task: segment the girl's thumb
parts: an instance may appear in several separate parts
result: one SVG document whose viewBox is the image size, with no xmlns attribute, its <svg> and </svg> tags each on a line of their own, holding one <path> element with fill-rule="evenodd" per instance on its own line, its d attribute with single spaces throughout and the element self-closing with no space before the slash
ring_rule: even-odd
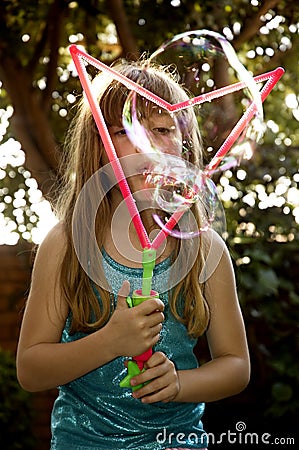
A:
<svg viewBox="0 0 299 450">
<path fill-rule="evenodd" d="M 129 281 L 125 280 L 122 285 L 118 293 L 117 301 L 117 305 L 116 309 L 127 309 L 128 307 L 128 303 L 127 305 L 126 299 L 128 296 L 130 292 L 130 285 Z"/>
</svg>

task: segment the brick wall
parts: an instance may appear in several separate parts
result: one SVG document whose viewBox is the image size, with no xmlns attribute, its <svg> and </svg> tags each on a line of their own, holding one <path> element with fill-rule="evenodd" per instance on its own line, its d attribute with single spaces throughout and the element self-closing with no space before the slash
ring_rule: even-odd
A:
<svg viewBox="0 0 299 450">
<path fill-rule="evenodd" d="M 5 350 L 8 350 L 15 354 L 17 345 L 20 323 L 22 318 L 22 311 L 29 288 L 32 263 L 32 246 L 27 244 L 12 246 L 0 246 L 0 347 Z M 35 421 L 32 428 L 37 441 L 37 450 L 48 450 L 50 437 L 50 415 L 53 402 L 56 395 L 55 390 L 45 392 L 32 394 L 32 402 L 35 413 Z"/>
</svg>

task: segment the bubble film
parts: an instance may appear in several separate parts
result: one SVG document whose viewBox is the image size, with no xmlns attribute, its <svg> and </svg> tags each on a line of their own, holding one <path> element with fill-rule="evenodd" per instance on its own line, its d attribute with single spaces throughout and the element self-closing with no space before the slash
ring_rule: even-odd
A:
<svg viewBox="0 0 299 450">
<path fill-rule="evenodd" d="M 239 117 L 250 104 L 254 103 L 256 108 L 254 121 L 248 120 L 234 146 L 234 153 L 230 154 L 229 160 L 223 160 L 223 168 L 233 167 L 240 163 L 245 152 L 240 148 L 240 142 L 255 140 L 261 136 L 263 120 L 262 102 L 259 89 L 252 77 L 238 59 L 232 47 L 224 37 L 218 34 L 204 30 L 181 34 L 166 42 L 145 62 L 143 72 L 150 70 L 151 64 L 161 65 L 171 72 L 185 91 L 185 95 L 172 103 L 173 108 L 157 104 L 133 90 L 129 93 L 123 109 L 123 124 L 127 135 L 135 147 L 150 158 L 151 163 L 144 171 L 147 186 L 154 188 L 153 205 L 166 213 L 163 219 L 156 213 L 153 218 L 166 233 L 169 215 L 178 210 L 186 212 L 192 205 L 196 204 L 200 217 L 200 224 L 196 224 L 196 230 L 189 229 L 196 222 L 185 219 L 180 220 L 181 228 L 178 232 L 177 227 L 168 234 L 181 238 L 194 236 L 208 229 L 217 215 L 215 211 L 218 200 L 216 187 L 203 172 L 203 168 L 195 167 L 188 163 L 191 153 L 200 152 L 199 143 L 194 137 L 193 131 L 197 126 L 203 138 L 203 145 L 208 159 L 215 154 L 232 129 L 232 122 L 237 122 Z M 213 101 L 207 101 L 206 96 L 215 91 L 241 81 L 243 84 L 242 89 L 225 96 L 221 95 Z M 146 77 L 142 73 L 139 81 L 142 86 Z"/>
<path fill-rule="evenodd" d="M 263 111 L 262 102 L 259 87 L 237 56 L 232 46 L 223 36 L 218 33 L 206 30 L 199 30 L 180 34 L 161 45 L 151 56 L 150 61 L 160 65 L 167 66 L 177 73 L 178 80 L 193 97 L 202 97 L 203 102 L 196 103 L 198 107 L 198 122 L 202 133 L 205 139 L 205 144 L 211 155 L 217 151 L 242 113 L 253 103 L 256 105 L 255 120 L 248 121 L 240 137 L 234 145 L 239 145 L 242 140 L 246 139 L 255 142 L 261 138 L 264 132 Z M 208 94 L 218 89 L 224 88 L 238 82 L 244 83 L 242 89 L 228 95 L 222 96 L 210 102 L 206 100 Z"/>
<path fill-rule="evenodd" d="M 175 99 L 145 85 L 141 78 L 134 81 L 86 53 L 81 47 L 72 44 L 69 49 L 98 130 L 127 208 L 138 235 L 142 248 L 159 248 L 171 230 L 180 237 L 185 237 L 177 231 L 180 225 L 180 232 L 191 237 L 214 225 L 223 215 L 215 205 L 217 201 L 217 193 L 211 179 L 215 171 L 233 167 L 239 164 L 242 158 L 251 156 L 255 143 L 264 133 L 262 103 L 266 98 L 284 73 L 284 69 L 280 67 L 268 73 L 252 76 L 240 62 L 229 42 L 220 34 L 207 30 L 197 30 L 177 35 L 162 45 L 148 60 L 152 63 L 166 65 L 185 89 L 184 95 Z M 123 122 L 125 130 L 136 150 L 145 156 L 147 162 L 138 167 L 137 177 L 142 173 L 145 188 L 148 185 L 154 193 L 152 207 L 163 212 L 158 218 L 163 228 L 151 242 L 143 224 L 134 198 L 115 149 L 93 87 L 89 66 L 94 74 L 96 69 L 108 79 L 115 80 L 129 91 L 123 110 Z M 199 167 L 195 159 L 201 145 L 194 132 L 199 127 L 207 157 Z M 196 205 L 200 211 L 197 231 L 189 225 L 187 231 L 182 231 L 182 222 L 195 223 L 190 218 Z M 172 165 L 173 161 L 166 159 L 169 155 L 180 158 L 183 162 Z M 146 74 L 149 68 L 145 62 L 142 74 Z M 188 166 L 188 162 L 195 163 L 195 176 L 192 167 Z M 153 124 L 153 117 L 159 118 L 158 126 Z"/>
</svg>

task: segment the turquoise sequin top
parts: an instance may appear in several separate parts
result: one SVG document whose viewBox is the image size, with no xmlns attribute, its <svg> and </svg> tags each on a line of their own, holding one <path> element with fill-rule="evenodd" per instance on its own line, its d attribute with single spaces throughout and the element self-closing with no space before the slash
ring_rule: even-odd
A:
<svg viewBox="0 0 299 450">
<path fill-rule="evenodd" d="M 119 388 L 119 383 L 127 373 L 124 364 L 125 358 L 118 358 L 65 385 L 59 387 L 59 393 L 53 407 L 51 425 L 52 433 L 51 450 L 122 450 L 126 449 L 145 450 L 160 450 L 168 448 L 203 448 L 207 446 L 201 420 L 204 410 L 204 404 L 171 402 L 167 403 L 144 404 L 132 397 L 130 389 Z M 198 364 L 193 352 L 196 341 L 188 336 L 184 325 L 175 320 L 169 309 L 167 292 L 163 293 L 169 275 L 170 261 L 165 260 L 155 266 L 152 288 L 160 293 L 160 297 L 165 305 L 163 328 L 160 339 L 154 350 L 162 351 L 175 363 L 177 370 L 196 368 Z M 142 269 L 128 268 L 119 264 L 104 253 L 103 262 L 105 273 L 116 297 L 124 279 L 130 280 L 132 290 L 141 287 Z M 69 342 L 85 336 L 83 332 L 69 335 L 70 317 L 68 317 L 62 335 L 61 342 Z"/>
</svg>

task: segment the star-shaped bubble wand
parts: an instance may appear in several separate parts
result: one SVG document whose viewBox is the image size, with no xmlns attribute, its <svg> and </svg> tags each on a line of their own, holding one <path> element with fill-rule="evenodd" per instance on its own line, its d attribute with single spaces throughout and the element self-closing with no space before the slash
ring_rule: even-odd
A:
<svg viewBox="0 0 299 450">
<path fill-rule="evenodd" d="M 237 82 L 193 97 L 187 100 L 172 104 L 110 67 L 90 55 L 77 45 L 71 45 L 69 49 L 83 89 L 89 104 L 101 138 L 121 192 L 129 212 L 143 251 L 142 263 L 143 269 L 142 288 L 133 291 L 132 297 L 127 298 L 128 306 L 133 307 L 151 297 L 158 297 L 158 293 L 152 290 L 152 281 L 156 258 L 156 252 L 192 204 L 199 199 L 198 192 L 198 186 L 188 192 L 188 197 L 172 213 L 155 238 L 151 242 L 144 226 L 121 164 L 119 160 L 98 102 L 86 66 L 90 65 L 103 72 L 126 87 L 130 91 L 141 96 L 169 113 L 172 113 L 217 99 L 245 88 L 249 88 L 253 94 L 253 100 L 242 116 L 238 121 L 210 162 L 206 167 L 201 177 L 207 180 L 211 178 L 213 174 L 248 124 L 261 109 L 262 104 L 284 73 L 284 69 L 280 67 L 267 73 L 252 77 L 247 72 L 244 81 Z M 130 388 L 134 390 L 139 389 L 141 385 L 132 388 L 130 382 L 131 378 L 144 371 L 144 364 L 152 354 L 152 349 L 148 349 L 148 351 L 128 361 L 128 375 L 120 382 L 120 386 Z M 176 36 L 170 41 L 170 45 L 179 41 L 188 43 L 191 38 L 195 40 L 194 35 L 200 39 L 207 35 L 212 36 L 219 41 L 223 48 L 229 44 L 224 37 L 216 33 L 205 30 L 198 30 L 194 32 L 185 33 Z M 165 47 L 161 46 L 154 55 L 162 54 Z M 260 92 L 257 85 L 266 82 Z M 238 69 L 238 59 L 234 59 L 235 68 Z"/>
</svg>

